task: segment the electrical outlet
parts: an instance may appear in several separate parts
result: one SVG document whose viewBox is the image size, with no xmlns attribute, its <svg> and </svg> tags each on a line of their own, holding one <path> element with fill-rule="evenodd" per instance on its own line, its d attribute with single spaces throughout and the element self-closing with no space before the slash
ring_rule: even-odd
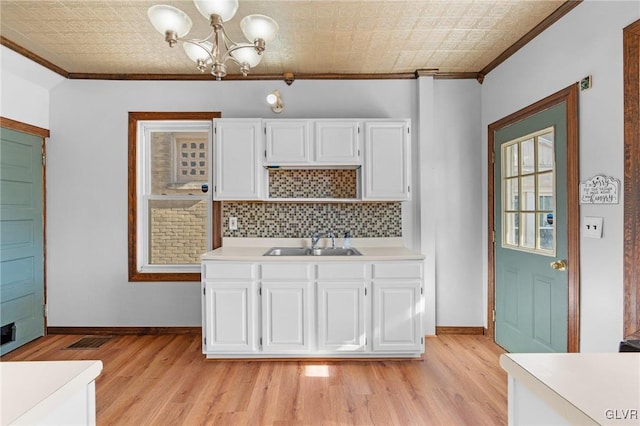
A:
<svg viewBox="0 0 640 426">
<path fill-rule="evenodd" d="M 229 230 L 237 230 L 238 228 L 238 224 L 237 217 L 229 217 L 229 222 L 228 227 L 229 225 Z"/>
<path fill-rule="evenodd" d="M 582 231 L 583 229 L 583 236 L 586 238 L 602 238 L 603 218 L 601 217 L 584 217 L 583 220 Z"/>
</svg>

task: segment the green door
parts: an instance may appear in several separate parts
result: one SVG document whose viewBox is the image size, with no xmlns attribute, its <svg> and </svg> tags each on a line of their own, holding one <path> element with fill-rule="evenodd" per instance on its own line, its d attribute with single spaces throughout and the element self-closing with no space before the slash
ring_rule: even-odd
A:
<svg viewBox="0 0 640 426">
<path fill-rule="evenodd" d="M 44 274 L 43 219 L 42 138 L 2 128 L 0 132 L 0 317 L 2 329 L 2 343 L 0 347 L 0 354 L 4 354 L 44 334 Z"/>
<path fill-rule="evenodd" d="M 494 148 L 495 160 L 494 174 L 495 204 L 495 341 L 509 352 L 567 352 L 568 290 L 567 251 L 567 220 L 566 167 L 555 167 L 566 164 L 567 146 L 566 101 L 496 131 Z"/>
</svg>

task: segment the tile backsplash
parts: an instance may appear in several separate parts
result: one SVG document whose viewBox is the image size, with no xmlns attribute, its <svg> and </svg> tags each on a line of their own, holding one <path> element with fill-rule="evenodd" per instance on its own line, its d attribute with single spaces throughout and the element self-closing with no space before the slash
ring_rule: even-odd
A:
<svg viewBox="0 0 640 426">
<path fill-rule="evenodd" d="M 400 202 L 382 203 L 300 203 L 278 202 L 222 202 L 223 237 L 280 238 L 293 238 L 310 237 L 315 230 L 322 234 L 332 231 L 340 238 L 347 229 L 353 238 L 381 237 L 402 237 L 402 218 Z M 238 221 L 238 230 L 230 231 L 227 226 L 229 217 L 236 217 Z"/>
<path fill-rule="evenodd" d="M 301 170 L 271 169 L 269 172 L 269 197 L 274 198 L 316 198 L 353 199 L 357 198 L 357 171 L 354 169 L 329 169 Z"/>
</svg>

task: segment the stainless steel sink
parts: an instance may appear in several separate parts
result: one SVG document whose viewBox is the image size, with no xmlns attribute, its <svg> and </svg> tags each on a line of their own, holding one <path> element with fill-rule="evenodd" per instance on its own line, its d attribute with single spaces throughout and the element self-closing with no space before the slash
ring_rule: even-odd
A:
<svg viewBox="0 0 640 426">
<path fill-rule="evenodd" d="M 263 256 L 305 256 L 310 255 L 311 249 L 307 248 L 291 247 L 273 247 L 267 251 Z"/>
<path fill-rule="evenodd" d="M 356 248 L 329 248 L 315 249 L 295 247 L 273 247 L 263 254 L 266 256 L 355 256 L 360 256 L 361 254 Z"/>
<path fill-rule="evenodd" d="M 359 251 L 353 248 L 323 248 L 321 249 L 315 249 L 311 250 L 311 255 L 316 256 L 354 256 L 352 255 L 360 256 L 361 254 Z"/>
</svg>

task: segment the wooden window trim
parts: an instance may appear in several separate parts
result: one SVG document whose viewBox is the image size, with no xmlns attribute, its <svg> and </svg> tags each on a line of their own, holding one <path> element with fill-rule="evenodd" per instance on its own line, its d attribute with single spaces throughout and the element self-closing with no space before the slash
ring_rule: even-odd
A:
<svg viewBox="0 0 640 426">
<path fill-rule="evenodd" d="M 623 336 L 628 337 L 640 338 L 640 19 L 623 29 L 624 115 L 624 315 Z"/>
<path fill-rule="evenodd" d="M 580 276 L 579 261 L 580 241 L 579 228 L 580 224 L 579 209 L 579 175 L 578 160 L 579 156 L 578 119 L 578 85 L 574 84 L 566 88 L 493 123 L 488 126 L 488 282 L 488 321 L 487 333 L 495 341 L 495 327 L 493 315 L 495 308 L 495 257 L 493 236 L 495 228 L 494 185 L 494 134 L 500 129 L 538 112 L 549 108 L 562 102 L 566 102 L 567 138 L 567 187 L 568 265 L 568 299 L 567 352 L 579 352 L 580 346 L 580 311 Z"/>
<path fill-rule="evenodd" d="M 201 281 L 201 273 L 180 273 L 176 272 L 158 273 L 139 272 L 137 266 L 137 186 L 137 133 L 138 121 L 145 120 L 211 120 L 222 115 L 218 112 L 129 112 L 128 133 L 128 269 L 129 281 L 133 282 L 144 281 Z M 221 211 L 221 202 L 215 200 L 212 204 L 212 248 L 219 248 L 222 244 Z"/>
</svg>

